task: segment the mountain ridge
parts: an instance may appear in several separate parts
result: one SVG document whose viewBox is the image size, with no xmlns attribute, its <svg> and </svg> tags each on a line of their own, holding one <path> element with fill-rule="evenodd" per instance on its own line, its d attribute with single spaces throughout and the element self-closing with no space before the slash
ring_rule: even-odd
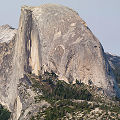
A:
<svg viewBox="0 0 120 120">
<path fill-rule="evenodd" d="M 44 100 L 40 103 L 36 103 L 34 98 L 39 94 L 43 94 L 33 90 L 31 78 L 32 77 L 35 77 L 34 81 L 41 80 L 37 77 L 44 74 L 43 73 L 47 72 L 51 74 L 51 72 L 56 74 L 59 79 L 71 84 L 71 83 L 75 84 L 76 82 L 81 84 L 81 82 L 86 84 L 95 86 L 99 88 L 98 92 L 106 96 L 111 97 L 119 96 L 119 89 L 116 82 L 110 65 L 108 60 L 108 56 L 105 54 L 102 46 L 98 39 L 95 37 L 86 24 L 75 11 L 69 8 L 59 5 L 53 5 L 50 4 L 46 5 L 42 5 L 39 7 L 33 7 L 23 6 L 21 9 L 21 13 L 18 30 L 14 29 L 10 26 L 6 25 L 0 27 L 0 82 L 0 103 L 8 108 L 12 114 L 11 119 L 16 120 L 20 119 L 21 120 L 25 119 L 28 114 L 29 110 L 33 111 L 32 108 L 33 107 L 38 111 L 40 105 L 50 107 L 50 104 Z M 43 81 L 41 84 L 45 84 Z M 30 74 L 31 77 L 27 75 Z"/>
</svg>

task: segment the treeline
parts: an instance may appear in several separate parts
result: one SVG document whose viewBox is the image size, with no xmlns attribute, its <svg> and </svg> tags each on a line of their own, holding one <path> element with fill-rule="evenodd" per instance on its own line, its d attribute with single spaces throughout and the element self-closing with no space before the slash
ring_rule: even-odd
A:
<svg viewBox="0 0 120 120">
<path fill-rule="evenodd" d="M 0 120 L 7 120 L 11 117 L 10 116 L 11 113 L 5 108 L 0 104 Z"/>
<path fill-rule="evenodd" d="M 66 82 L 58 80 L 58 76 L 54 73 L 45 72 L 44 75 L 39 76 L 39 81 L 33 80 L 34 83 L 33 86 L 37 91 L 38 89 L 44 93 L 44 97 L 48 100 L 50 101 L 54 100 L 65 99 L 77 99 L 86 100 L 90 100 L 92 99 L 92 95 L 87 89 L 83 83 L 78 83 L 77 81 L 77 84 L 67 84 Z"/>
</svg>

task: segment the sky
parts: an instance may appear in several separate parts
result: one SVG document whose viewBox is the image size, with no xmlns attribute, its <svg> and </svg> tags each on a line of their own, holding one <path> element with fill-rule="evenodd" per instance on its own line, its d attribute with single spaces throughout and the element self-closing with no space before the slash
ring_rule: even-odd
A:
<svg viewBox="0 0 120 120">
<path fill-rule="evenodd" d="M 108 52 L 115 55 L 119 55 L 120 57 L 120 0 L 0 0 L 0 25 L 8 24 L 13 27 L 18 28 L 20 14 L 21 10 L 21 6 L 23 5 L 38 6 L 42 4 L 49 3 L 61 4 L 69 7 L 77 11 L 82 19 L 85 20 L 88 26 L 96 37 L 97 37 L 103 46 L 105 52 Z"/>
</svg>

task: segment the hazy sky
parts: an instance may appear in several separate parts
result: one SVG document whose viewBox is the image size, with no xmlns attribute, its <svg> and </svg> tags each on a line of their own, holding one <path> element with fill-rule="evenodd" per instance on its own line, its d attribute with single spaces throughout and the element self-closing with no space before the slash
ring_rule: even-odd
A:
<svg viewBox="0 0 120 120">
<path fill-rule="evenodd" d="M 74 9 L 75 10 L 79 13 L 80 17 L 84 19 L 88 25 L 89 27 L 98 39 L 99 39 L 103 46 L 105 51 L 114 54 L 120 55 L 120 0 L 0 0 L 0 25 L 7 24 L 8 24 L 16 28 L 18 28 L 19 19 L 20 13 L 20 9 L 22 5 L 26 5 L 39 6 L 40 4 L 49 3 L 56 3 L 64 5 Z"/>
</svg>

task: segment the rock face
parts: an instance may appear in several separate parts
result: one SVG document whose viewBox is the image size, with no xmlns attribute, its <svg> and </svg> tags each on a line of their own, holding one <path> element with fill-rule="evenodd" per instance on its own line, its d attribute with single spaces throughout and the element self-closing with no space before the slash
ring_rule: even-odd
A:
<svg viewBox="0 0 120 120">
<path fill-rule="evenodd" d="M 17 31 L 17 30 L 8 25 L 2 25 L 4 26 L 0 26 L 0 43 L 2 43 L 6 42 L 7 43 L 11 41 L 14 37 Z"/>
<path fill-rule="evenodd" d="M 54 5 L 49 4 L 45 5 L 41 5 L 40 7 L 30 7 L 24 6 L 22 7 L 18 31 L 8 26 L 1 26 L 0 29 L 0 73 L 0 97 L 0 102 L 8 107 L 12 112 L 14 108 L 18 109 L 14 119 L 18 119 L 21 113 L 22 108 L 22 104 L 20 98 L 19 91 L 17 85 L 20 79 L 25 78 L 25 73 L 32 73 L 37 75 L 46 71 L 53 71 L 58 75 L 60 80 L 63 80 L 69 83 L 75 83 L 77 80 L 89 84 L 89 82 L 103 89 L 105 94 L 109 96 L 113 96 L 117 95 L 119 96 L 118 88 L 116 83 L 114 79 L 114 76 L 112 72 L 103 49 L 100 43 L 87 26 L 85 22 L 81 19 L 77 13 L 71 9 L 60 5 Z"/>
<path fill-rule="evenodd" d="M 106 56 L 111 67 L 115 76 L 117 82 L 120 87 L 120 56 L 113 55 L 109 53 L 106 53 Z"/>
<path fill-rule="evenodd" d="M 120 56 L 113 55 L 109 53 L 106 53 L 106 56 L 110 65 L 111 65 L 112 69 L 120 68 Z"/>
<path fill-rule="evenodd" d="M 0 26 L 0 102 L 4 105 L 6 105 L 9 110 L 13 110 L 13 105 L 17 95 L 17 85 L 16 80 L 15 82 L 13 78 L 12 80 L 13 70 L 13 60 L 14 52 L 15 38 L 17 30 L 12 28 L 8 25 L 2 25 L 4 26 Z"/>
<path fill-rule="evenodd" d="M 114 79 L 111 69 L 106 58 L 102 47 L 100 43 L 92 33 L 86 25 L 86 24 L 79 16 L 76 12 L 66 7 L 59 5 L 54 5 L 48 4 L 46 5 L 42 5 L 39 7 L 28 7 L 26 6 L 22 7 L 21 14 L 20 23 L 17 36 L 16 47 L 16 56 L 17 66 L 19 70 L 18 74 L 23 76 L 24 72 L 31 72 L 37 75 L 45 71 L 53 71 L 58 74 L 60 79 L 73 83 L 77 80 L 81 81 L 87 84 L 91 81 L 95 86 L 103 88 L 108 95 L 112 95 L 116 94 L 117 86 Z"/>
</svg>

